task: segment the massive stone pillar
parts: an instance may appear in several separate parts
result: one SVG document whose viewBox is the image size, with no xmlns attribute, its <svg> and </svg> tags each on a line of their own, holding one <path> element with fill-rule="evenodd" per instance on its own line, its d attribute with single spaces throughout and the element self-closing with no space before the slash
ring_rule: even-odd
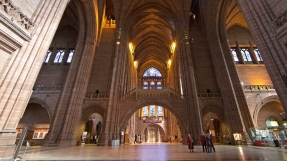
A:
<svg viewBox="0 0 287 161">
<path fill-rule="evenodd" d="M 16 132 L 15 130 L 25 110 L 28 101 L 32 92 L 32 88 L 36 79 L 43 62 L 45 56 L 67 4 L 68 4 L 69 0 L 51 0 L 40 2 L 31 19 L 23 15 L 9 0 L 7 4 L 1 3 L 0 18 L 0 26 L 1 40 L 0 44 L 2 49 L 4 47 L 7 58 L 3 63 L 0 80 L 0 110 L 1 114 L 0 121 L 0 158 L 4 158 L 8 160 L 12 160 L 12 156 L 14 151 L 14 147 L 16 138 Z M 3 52 L 1 50 L 1 58 L 3 61 L 2 56 Z"/>
<path fill-rule="evenodd" d="M 75 133 L 78 126 L 81 122 L 83 101 L 88 83 L 89 79 L 94 58 L 97 41 L 97 34 L 98 28 L 96 20 L 97 18 L 97 6 L 96 1 L 85 1 L 87 2 L 74 1 L 76 7 L 77 6 L 79 17 L 80 22 L 79 23 L 79 34 L 74 56 L 70 68 L 56 111 L 53 117 L 53 121 L 51 127 L 44 144 L 46 146 L 68 146 L 75 145 L 80 138 L 80 134 Z"/>
<path fill-rule="evenodd" d="M 225 117 L 225 121 L 228 126 L 228 134 L 225 135 L 231 135 L 231 142 L 234 138 L 232 136 L 233 133 L 240 133 L 245 131 L 246 127 L 252 127 L 252 122 L 250 114 L 248 112 L 248 108 L 240 82 L 236 71 L 236 67 L 232 58 L 230 50 L 228 46 L 226 36 L 222 35 L 225 30 L 225 26 L 222 20 L 224 15 L 224 1 L 205 1 L 201 6 L 203 10 L 212 10 L 214 14 L 204 15 L 205 30 L 207 34 L 207 41 L 208 41 L 217 79 L 222 97 L 224 105 Z"/>
<path fill-rule="evenodd" d="M 114 49 L 113 65 L 110 89 L 109 92 L 109 101 L 107 109 L 107 115 L 106 113 L 104 132 L 101 134 L 100 139 L 98 145 L 111 145 L 111 141 L 115 139 L 119 139 L 120 135 L 120 131 L 124 129 L 119 129 L 119 109 L 120 93 L 122 89 L 123 85 L 123 77 L 125 76 L 124 71 L 125 73 L 125 63 L 126 59 L 125 42 L 123 39 L 123 32 L 120 27 L 117 30 L 117 35 L 115 35 L 120 43 L 121 44 L 116 44 L 115 40 L 114 43 L 115 46 Z"/>
<path fill-rule="evenodd" d="M 287 51 L 287 47 L 286 43 L 287 39 L 286 32 L 287 26 L 287 22 L 286 18 L 287 12 L 286 6 L 287 2 L 283 0 L 265 1 L 256 1 L 242 0 L 238 0 L 238 3 L 242 11 L 248 25 L 250 29 L 252 35 L 262 56 L 264 63 L 272 81 L 285 111 L 287 111 L 287 57 L 286 55 Z"/>
<path fill-rule="evenodd" d="M 191 50 L 190 44 L 191 42 L 190 37 L 188 32 L 184 33 L 183 41 L 179 46 L 180 55 L 181 69 L 180 73 L 181 72 L 184 95 L 185 100 L 186 104 L 186 110 L 188 118 L 184 121 L 189 125 L 185 128 L 187 128 L 185 132 L 190 133 L 195 140 L 195 141 L 199 141 L 199 137 L 203 130 L 202 128 L 202 124 L 200 111 L 199 106 L 197 92 L 194 69 Z M 187 134 L 183 134 L 184 136 L 183 140 L 184 139 L 186 138 Z"/>
</svg>

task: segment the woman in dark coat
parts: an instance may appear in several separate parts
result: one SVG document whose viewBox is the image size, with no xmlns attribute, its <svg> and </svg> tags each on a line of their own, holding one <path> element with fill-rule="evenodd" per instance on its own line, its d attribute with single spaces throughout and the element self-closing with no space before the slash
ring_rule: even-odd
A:
<svg viewBox="0 0 287 161">
<path fill-rule="evenodd" d="M 210 133 L 210 147 L 213 148 L 214 152 L 215 152 L 214 144 L 213 139 L 212 133 L 211 135 Z M 212 151 L 212 150 L 211 149 L 211 151 Z"/>
<path fill-rule="evenodd" d="M 187 141 L 188 147 L 190 150 L 190 152 L 195 152 L 193 151 L 194 147 L 192 138 L 190 134 L 188 134 Z"/>
<path fill-rule="evenodd" d="M 206 150 L 206 145 L 204 132 L 200 137 L 200 139 L 203 151 L 204 153 Z"/>
</svg>

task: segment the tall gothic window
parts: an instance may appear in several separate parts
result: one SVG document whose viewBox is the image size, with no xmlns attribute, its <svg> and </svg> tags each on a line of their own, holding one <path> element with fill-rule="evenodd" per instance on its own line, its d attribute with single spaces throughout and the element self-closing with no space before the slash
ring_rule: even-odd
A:
<svg viewBox="0 0 287 161">
<path fill-rule="evenodd" d="M 158 116 L 162 116 L 162 107 L 160 106 L 158 106 Z"/>
<path fill-rule="evenodd" d="M 242 55 L 245 62 L 252 62 L 252 59 L 250 55 L 249 50 L 246 48 L 240 48 L 241 52 Z"/>
<path fill-rule="evenodd" d="M 65 51 L 64 49 L 58 49 L 54 60 L 54 63 L 61 63 L 64 55 Z"/>
<path fill-rule="evenodd" d="M 260 62 L 264 61 L 263 60 L 259 51 L 256 47 L 254 50 L 254 52 L 258 61 Z"/>
<path fill-rule="evenodd" d="M 67 61 L 67 63 L 71 63 L 75 50 L 74 49 L 70 49 Z"/>
<path fill-rule="evenodd" d="M 155 105 L 151 105 L 150 108 L 150 116 L 155 116 Z"/>
<path fill-rule="evenodd" d="M 143 109 L 143 116 L 148 116 L 148 106 L 145 106 Z"/>
<path fill-rule="evenodd" d="M 51 55 L 52 51 L 50 48 L 47 52 L 46 57 L 45 55 L 44 63 L 48 63 L 49 60 Z"/>
<path fill-rule="evenodd" d="M 235 62 L 239 62 L 239 61 L 235 48 L 231 48 L 231 52 L 233 56 Z"/>
</svg>

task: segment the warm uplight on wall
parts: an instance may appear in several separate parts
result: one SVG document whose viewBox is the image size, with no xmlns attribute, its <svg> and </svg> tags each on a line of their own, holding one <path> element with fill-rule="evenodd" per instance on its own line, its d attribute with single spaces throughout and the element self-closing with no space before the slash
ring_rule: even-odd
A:
<svg viewBox="0 0 287 161">
<path fill-rule="evenodd" d="M 134 61 L 134 66 L 136 70 L 138 66 L 138 62 L 136 61 Z"/>
<path fill-rule="evenodd" d="M 175 51 L 176 43 L 174 41 L 171 46 L 171 53 L 174 53 Z"/>
<path fill-rule="evenodd" d="M 134 52 L 134 45 L 131 43 L 129 43 L 129 49 L 131 54 L 135 53 Z"/>
<path fill-rule="evenodd" d="M 169 59 L 167 64 L 168 66 L 169 69 L 171 65 L 171 59 Z"/>
</svg>

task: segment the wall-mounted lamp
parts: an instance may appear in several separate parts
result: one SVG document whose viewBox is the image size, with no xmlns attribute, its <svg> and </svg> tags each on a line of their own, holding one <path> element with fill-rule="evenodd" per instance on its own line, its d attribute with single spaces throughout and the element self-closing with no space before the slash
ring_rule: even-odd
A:
<svg viewBox="0 0 287 161">
<path fill-rule="evenodd" d="M 131 54 L 135 53 L 134 52 L 134 47 L 133 43 L 129 43 L 129 49 Z"/>
<path fill-rule="evenodd" d="M 136 61 L 134 61 L 134 66 L 136 70 L 138 67 L 138 62 Z"/>
<path fill-rule="evenodd" d="M 184 33 L 184 38 L 185 44 L 189 44 L 189 38 L 190 40 L 189 34 L 186 30 Z"/>
<path fill-rule="evenodd" d="M 176 44 L 177 43 L 173 42 L 170 47 L 171 51 L 171 53 L 174 53 L 175 51 Z"/>
<path fill-rule="evenodd" d="M 170 68 L 171 64 L 171 59 L 169 59 L 167 63 L 168 68 Z"/>
</svg>

